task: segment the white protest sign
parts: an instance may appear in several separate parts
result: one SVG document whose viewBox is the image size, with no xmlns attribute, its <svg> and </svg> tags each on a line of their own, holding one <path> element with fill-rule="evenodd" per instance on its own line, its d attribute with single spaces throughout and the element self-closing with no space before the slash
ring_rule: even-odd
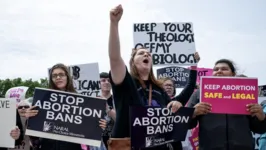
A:
<svg viewBox="0 0 266 150">
<path fill-rule="evenodd" d="M 0 98 L 0 118 L 1 122 L 0 135 L 0 147 L 13 148 L 15 147 L 15 141 L 10 135 L 11 130 L 15 128 L 16 124 L 16 103 L 14 99 L 6 98 Z"/>
<path fill-rule="evenodd" d="M 153 65 L 156 66 L 166 66 L 171 64 L 184 65 L 192 65 L 196 64 L 196 60 L 194 58 L 194 54 L 196 51 L 194 40 L 194 35 L 192 23 L 188 23 L 182 22 L 178 23 L 172 22 L 173 23 L 166 22 L 164 23 L 135 23 L 133 26 L 134 48 L 138 49 L 143 47 L 149 49 L 152 55 Z"/>
<path fill-rule="evenodd" d="M 24 100 L 26 96 L 27 91 L 29 87 L 23 86 L 20 86 L 11 88 L 6 92 L 5 97 L 6 98 L 10 98 L 15 99 L 17 104 L 22 100 Z"/>
<path fill-rule="evenodd" d="M 67 66 L 70 68 L 68 68 L 71 76 L 72 76 L 74 86 L 77 92 L 83 95 L 97 97 L 101 95 L 100 84 L 99 70 L 98 63 L 89 63 L 85 64 L 80 64 Z M 48 79 L 49 77 L 49 73 L 51 68 L 49 68 L 48 71 Z"/>
</svg>

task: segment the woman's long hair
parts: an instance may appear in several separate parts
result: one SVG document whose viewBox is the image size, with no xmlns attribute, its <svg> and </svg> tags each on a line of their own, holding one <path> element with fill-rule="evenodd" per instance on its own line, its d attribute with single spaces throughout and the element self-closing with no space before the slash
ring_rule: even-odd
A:
<svg viewBox="0 0 266 150">
<path fill-rule="evenodd" d="M 63 70 L 64 71 L 67 78 L 67 82 L 65 90 L 67 92 L 72 92 L 76 93 L 76 91 L 73 85 L 73 81 L 70 74 L 67 66 L 61 63 L 59 63 L 55 65 L 51 68 L 49 75 L 49 87 L 50 89 L 59 90 L 55 84 L 52 79 L 52 73 L 54 69 L 58 69 L 58 68 Z"/>
<path fill-rule="evenodd" d="M 135 65 L 134 64 L 134 58 L 138 50 L 143 49 L 147 49 L 145 48 L 141 48 L 137 49 L 133 49 L 131 54 L 130 63 L 129 61 L 130 67 L 130 72 L 131 76 L 137 79 L 140 83 L 142 87 L 142 88 L 146 88 L 146 86 L 143 80 L 141 79 L 137 69 Z M 151 65 L 151 69 L 149 73 L 149 80 L 154 84 L 160 88 L 163 89 L 160 83 L 155 77 L 153 73 L 153 70 Z"/>
</svg>

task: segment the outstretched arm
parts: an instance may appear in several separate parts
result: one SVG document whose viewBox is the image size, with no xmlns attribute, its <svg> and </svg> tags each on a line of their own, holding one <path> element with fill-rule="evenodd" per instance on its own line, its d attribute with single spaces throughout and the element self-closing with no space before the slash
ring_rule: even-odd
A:
<svg viewBox="0 0 266 150">
<path fill-rule="evenodd" d="M 123 9 L 121 5 L 119 5 L 110 11 L 110 21 L 111 19 L 110 26 L 109 45 L 109 54 L 111 73 L 112 81 L 113 81 L 115 85 L 121 84 L 124 79 L 126 74 L 126 67 L 124 62 L 121 56 L 120 49 L 119 31 L 118 27 L 119 21 L 120 20 L 123 13 Z"/>
<path fill-rule="evenodd" d="M 192 66 L 190 72 L 189 81 L 187 85 L 185 87 L 181 92 L 180 94 L 175 97 L 175 99 L 182 103 L 182 104 L 184 107 L 187 103 L 189 99 L 193 93 L 195 88 L 197 77 L 197 66 Z M 197 51 L 194 55 L 194 57 L 197 61 L 198 63 L 200 59 L 198 52 Z"/>
<path fill-rule="evenodd" d="M 200 93 L 200 92 L 198 89 L 197 91 L 193 93 L 188 102 L 187 107 L 194 107 L 198 102 L 199 104 L 199 99 L 198 97 Z M 194 115 L 192 120 L 191 120 L 189 129 L 195 128 L 197 126 L 199 117 L 198 117 Z"/>
</svg>

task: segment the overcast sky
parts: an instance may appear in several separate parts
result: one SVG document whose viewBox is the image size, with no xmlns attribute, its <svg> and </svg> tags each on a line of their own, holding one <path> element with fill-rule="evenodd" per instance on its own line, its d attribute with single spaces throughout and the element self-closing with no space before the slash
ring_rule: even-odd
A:
<svg viewBox="0 0 266 150">
<path fill-rule="evenodd" d="M 215 61 L 222 58 L 228 58 L 233 60 L 237 65 L 240 72 L 252 77 L 259 77 L 259 84 L 266 84 L 266 59 L 265 61 L 266 51 L 265 47 L 266 39 L 266 1 L 262 0 L 253 1 L 247 0 L 203 0 L 199 1 L 185 0 L 97 0 L 93 1 L 83 0 L 22 0 L 0 0 L 0 57 L 1 61 L 0 70 L 0 79 L 17 77 L 39 79 L 47 76 L 47 68 L 59 62 L 69 65 L 95 62 L 99 62 L 99 67 L 100 71 L 109 71 L 108 54 L 109 9 L 121 3 L 124 8 L 124 14 L 121 21 L 120 30 L 122 49 L 122 54 L 125 61 L 128 63 L 133 41 L 132 23 L 137 22 L 192 22 L 194 27 L 196 47 L 201 56 L 200 67 L 213 67 Z"/>
</svg>

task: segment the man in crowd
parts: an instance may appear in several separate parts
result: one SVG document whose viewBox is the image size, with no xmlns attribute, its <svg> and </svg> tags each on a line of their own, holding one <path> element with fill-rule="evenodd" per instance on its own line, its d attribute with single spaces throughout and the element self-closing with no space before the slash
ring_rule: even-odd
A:
<svg viewBox="0 0 266 150">
<path fill-rule="evenodd" d="M 116 119 L 116 114 L 114 109 L 114 105 L 113 98 L 111 92 L 111 86 L 109 78 L 109 74 L 105 72 L 101 72 L 103 73 L 100 73 L 100 77 L 101 93 L 101 97 L 107 100 L 106 103 L 106 112 L 104 116 L 104 120 L 100 120 L 99 125 L 100 123 L 100 126 L 103 130 L 102 135 L 102 139 L 105 146 L 106 147 L 104 149 L 103 145 L 100 147 L 94 147 L 90 146 L 89 149 L 90 150 L 103 150 L 108 149 L 107 142 L 111 135 L 112 130 L 114 125 L 115 117 Z"/>
<path fill-rule="evenodd" d="M 111 86 L 109 76 L 109 74 L 105 72 L 101 72 L 103 73 L 100 73 L 100 78 L 102 97 L 106 99 L 107 100 L 106 107 L 106 112 L 105 117 L 106 121 L 107 121 L 105 130 L 103 131 L 102 138 L 104 143 L 107 149 L 107 142 L 111 135 L 112 130 L 113 128 L 116 115 L 114 108 L 114 104 L 113 99 L 111 92 Z"/>
</svg>

